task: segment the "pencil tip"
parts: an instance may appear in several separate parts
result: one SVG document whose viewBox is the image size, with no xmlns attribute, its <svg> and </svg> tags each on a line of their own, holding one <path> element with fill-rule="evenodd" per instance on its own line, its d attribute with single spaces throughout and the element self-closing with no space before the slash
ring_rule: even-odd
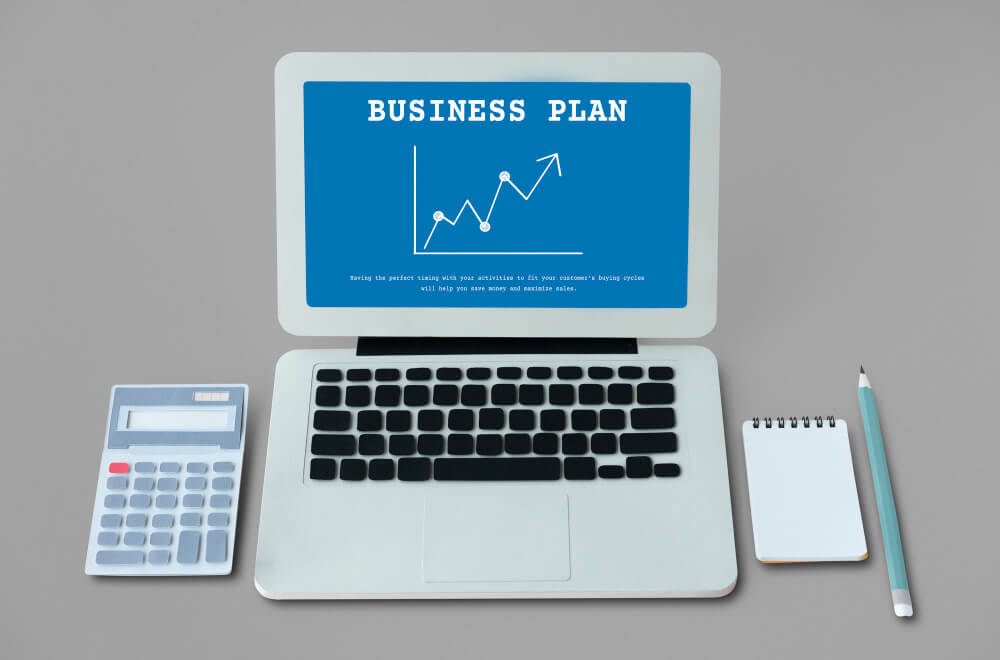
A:
<svg viewBox="0 0 1000 660">
<path fill-rule="evenodd" d="M 863 367 L 863 365 L 861 365 L 860 368 L 860 373 L 863 374 L 865 373 L 865 371 Z"/>
</svg>

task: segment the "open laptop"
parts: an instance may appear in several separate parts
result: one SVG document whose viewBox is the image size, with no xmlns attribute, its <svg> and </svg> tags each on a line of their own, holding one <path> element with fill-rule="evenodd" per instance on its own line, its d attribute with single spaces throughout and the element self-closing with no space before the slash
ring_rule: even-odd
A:
<svg viewBox="0 0 1000 660">
<path fill-rule="evenodd" d="M 278 306 L 281 325 L 293 335 L 360 336 L 355 349 L 290 351 L 276 366 L 255 575 L 259 593 L 272 598 L 672 597 L 721 596 L 733 589 L 737 574 L 717 363 L 705 347 L 646 344 L 634 338 L 698 337 L 710 331 L 716 320 L 719 67 L 707 54 L 579 53 L 292 53 L 276 67 Z"/>
</svg>

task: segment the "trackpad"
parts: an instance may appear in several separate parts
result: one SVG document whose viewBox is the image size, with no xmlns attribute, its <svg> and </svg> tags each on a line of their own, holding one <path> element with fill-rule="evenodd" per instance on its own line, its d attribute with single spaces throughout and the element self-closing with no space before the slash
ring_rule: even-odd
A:
<svg viewBox="0 0 1000 660">
<path fill-rule="evenodd" d="M 569 554 L 568 503 L 566 495 L 492 496 L 464 495 L 452 492 L 449 496 L 427 496 L 424 503 L 423 578 L 427 582 L 538 581 L 568 580 L 570 576 Z"/>
</svg>

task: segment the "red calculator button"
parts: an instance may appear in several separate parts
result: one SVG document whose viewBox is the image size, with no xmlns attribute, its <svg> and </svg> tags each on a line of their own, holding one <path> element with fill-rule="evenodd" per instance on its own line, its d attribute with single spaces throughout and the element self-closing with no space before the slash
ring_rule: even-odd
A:
<svg viewBox="0 0 1000 660">
<path fill-rule="evenodd" d="M 129 464 L 122 462 L 114 462 L 109 465 L 109 471 L 112 473 L 118 474 L 129 473 Z"/>
</svg>

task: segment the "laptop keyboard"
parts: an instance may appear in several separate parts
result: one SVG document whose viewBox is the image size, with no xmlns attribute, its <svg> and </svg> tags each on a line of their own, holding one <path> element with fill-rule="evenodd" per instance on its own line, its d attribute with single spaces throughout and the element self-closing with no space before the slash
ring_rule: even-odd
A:
<svg viewBox="0 0 1000 660">
<path fill-rule="evenodd" d="M 547 366 L 375 368 L 320 368 L 315 371 L 308 476 L 314 481 L 513 481 L 675 478 L 682 472 L 674 457 L 678 444 L 675 428 L 673 369 L 668 366 L 570 366 Z"/>
</svg>

